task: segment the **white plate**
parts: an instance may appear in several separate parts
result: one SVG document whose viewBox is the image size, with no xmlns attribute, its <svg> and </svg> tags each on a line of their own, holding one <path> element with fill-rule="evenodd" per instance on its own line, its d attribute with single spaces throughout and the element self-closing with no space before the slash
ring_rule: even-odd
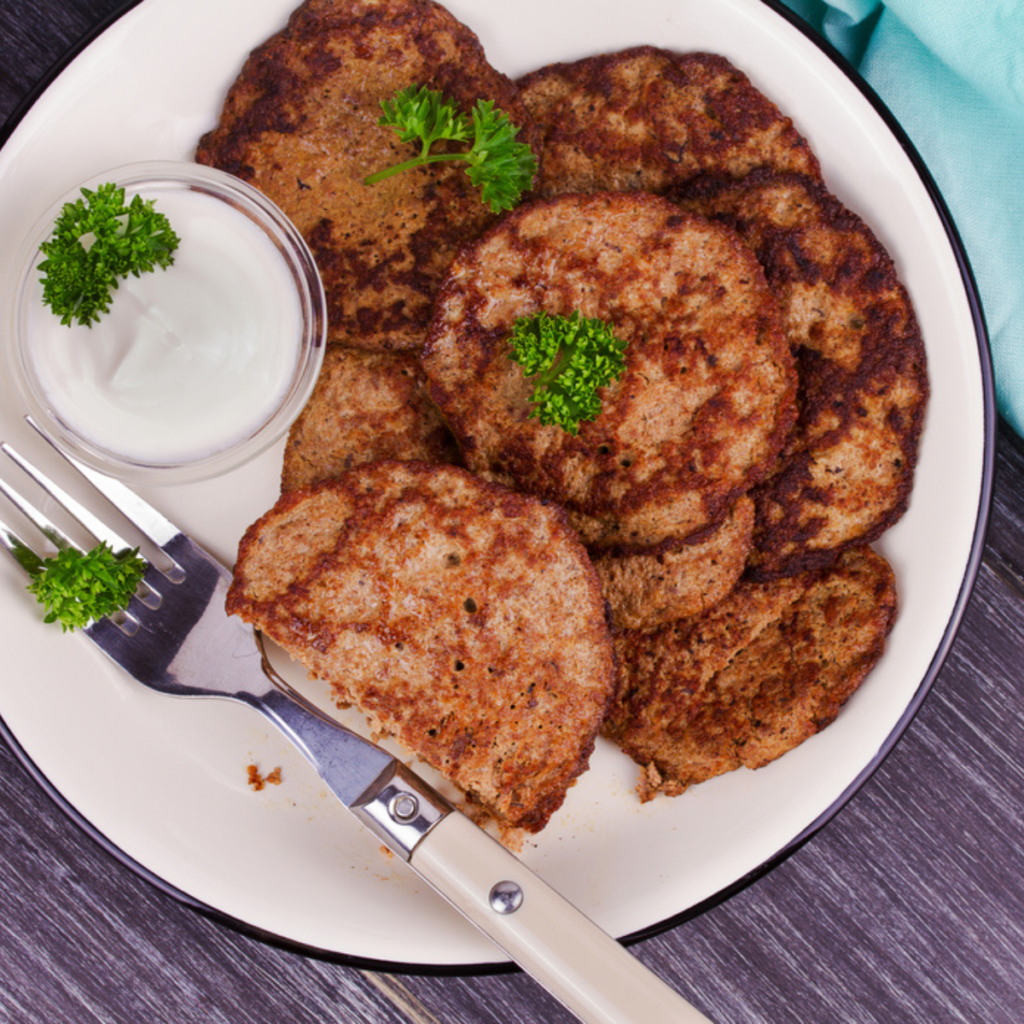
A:
<svg viewBox="0 0 1024 1024">
<path fill-rule="evenodd" d="M 654 929 L 724 894 L 773 862 L 829 817 L 868 776 L 908 722 L 946 654 L 977 568 L 991 485 L 993 404 L 987 348 L 957 245 L 914 158 L 849 73 L 761 0 L 516 0 L 451 0 L 450 9 L 478 33 L 493 64 L 513 77 L 549 62 L 645 43 L 726 54 L 794 119 L 817 153 L 831 189 L 870 223 L 890 250 L 917 307 L 928 351 L 932 392 L 912 502 L 903 520 L 877 545 L 895 566 L 902 608 L 883 660 L 829 729 L 763 770 L 733 772 L 674 798 L 639 804 L 633 763 L 602 741 L 588 773 L 523 859 L 618 937 Z M 44 625 L 13 564 L 0 562 L 0 602 L 7 660 L 0 684 L 0 715 L 17 750 L 74 817 L 140 871 L 181 896 L 280 939 L 363 962 L 442 968 L 502 962 L 499 954 L 348 818 L 298 756 L 244 707 L 157 697 L 108 667 L 84 640 Z M 15 245 L 53 199 L 97 171 L 136 160 L 189 158 L 200 135 L 214 124 L 224 95 L 250 49 L 284 24 L 294 0 L 142 0 L 83 50 L 33 103 L 0 152 L 0 282 L 7 279 Z M 230 565 L 240 533 L 277 498 L 280 447 L 226 479 L 146 495 Z M 33 450 L 5 374 L 0 374 L 0 436 Z M 246 783 L 249 763 L 283 769 L 284 784 L 255 792 Z"/>
</svg>

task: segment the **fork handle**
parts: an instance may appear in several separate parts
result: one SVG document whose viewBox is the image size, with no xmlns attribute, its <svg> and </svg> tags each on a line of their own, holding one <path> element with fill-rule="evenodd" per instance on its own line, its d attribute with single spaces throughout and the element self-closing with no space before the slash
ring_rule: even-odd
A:
<svg viewBox="0 0 1024 1024">
<path fill-rule="evenodd" d="M 410 770 L 381 749 L 343 727 L 301 699 L 275 689 L 251 702 L 295 741 L 331 789 L 356 817 L 500 948 L 586 1024 L 708 1024 L 707 1019 L 646 968 L 624 948 Z"/>
<path fill-rule="evenodd" d="M 601 1024 L 710 1024 L 708 1018 L 689 1004 L 616 941 L 525 866 L 517 858 L 458 811 L 452 811 L 434 826 L 411 852 L 410 865 L 443 896 L 583 1022 Z"/>
</svg>

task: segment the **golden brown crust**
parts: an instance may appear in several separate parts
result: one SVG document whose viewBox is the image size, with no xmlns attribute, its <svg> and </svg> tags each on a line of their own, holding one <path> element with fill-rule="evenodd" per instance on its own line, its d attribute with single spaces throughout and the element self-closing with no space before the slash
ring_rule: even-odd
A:
<svg viewBox="0 0 1024 1024">
<path fill-rule="evenodd" d="M 391 459 L 455 464 L 460 461 L 457 446 L 441 415 L 427 394 L 425 374 L 412 353 L 377 353 L 332 346 L 327 350 L 320 376 L 310 400 L 291 428 L 284 451 L 281 491 L 302 489 L 365 462 Z"/>
<path fill-rule="evenodd" d="M 243 536 L 226 607 L 269 635 L 317 675 L 331 682 L 339 701 L 359 705 L 374 730 L 391 735 L 458 785 L 501 821 L 531 832 L 539 831 L 562 802 L 568 787 L 586 767 L 615 686 L 613 656 L 598 579 L 560 509 L 487 483 L 458 468 L 407 462 L 367 463 L 309 490 L 289 492 Z"/>
<path fill-rule="evenodd" d="M 844 546 L 872 541 L 901 517 L 909 499 L 929 391 L 924 344 L 911 302 L 886 251 L 869 228 L 817 182 L 798 176 L 757 172 L 742 182 L 704 179 L 672 194 L 687 209 L 719 218 L 736 229 L 755 252 L 780 303 L 785 327 L 798 360 L 800 416 L 777 473 L 756 491 L 758 518 L 750 571 L 759 579 L 829 563 Z"/>
<path fill-rule="evenodd" d="M 411 84 L 439 89 L 467 111 L 480 99 L 490 99 L 523 129 L 522 139 L 530 142 L 532 128 L 512 82 L 489 65 L 477 36 L 433 0 L 308 0 L 293 13 L 286 28 L 253 51 L 228 94 L 218 126 L 202 138 L 195 158 L 245 179 L 272 198 L 296 224 L 314 253 L 328 298 L 329 341 L 375 350 L 416 349 L 422 344 L 434 291 L 459 243 L 475 236 L 495 218 L 459 163 L 444 163 L 398 175 L 369 188 L 365 176 L 416 155 L 413 145 L 401 143 L 393 130 L 379 126 L 380 103 Z"/>
<path fill-rule="evenodd" d="M 576 191 L 663 191 L 703 173 L 715 173 L 741 177 L 760 166 L 820 175 L 817 160 L 790 120 L 723 56 L 705 53 L 675 53 L 647 46 L 546 66 L 521 78 L 518 83 L 528 111 L 544 132 L 541 150 L 543 172 L 537 183 L 540 194 Z"/>
<path fill-rule="evenodd" d="M 434 320 L 422 357 L 432 394 L 456 436 L 469 469 L 566 506 L 589 546 L 647 546 L 690 534 L 720 519 L 741 495 L 770 470 L 795 418 L 795 372 L 772 298 L 754 255 L 730 231 L 679 211 L 671 202 L 642 192 L 560 196 L 523 205 L 459 253 L 438 296 Z M 603 408 L 596 421 L 581 424 L 577 436 L 529 417 L 532 386 L 507 354 L 514 319 L 539 312 L 567 315 L 578 309 L 584 316 L 604 318 L 627 344 L 624 375 L 601 391 Z"/>
<path fill-rule="evenodd" d="M 615 625 L 627 629 L 651 629 L 672 621 L 701 614 L 709 610 L 727 595 L 739 581 L 751 549 L 754 520 L 754 502 L 746 495 L 737 502 L 723 522 L 681 542 L 671 541 L 656 548 L 640 552 L 610 550 L 593 554 L 592 559 Z"/>
<path fill-rule="evenodd" d="M 896 591 L 889 563 L 865 546 L 844 551 L 833 566 L 765 583 L 744 582 L 706 615 L 680 621 L 651 632 L 625 631 L 615 639 L 621 676 L 621 691 L 604 731 L 645 769 L 640 793 L 648 798 L 658 791 L 672 796 L 695 784 L 738 767 L 760 768 L 827 726 L 880 658 L 896 615 Z"/>
</svg>

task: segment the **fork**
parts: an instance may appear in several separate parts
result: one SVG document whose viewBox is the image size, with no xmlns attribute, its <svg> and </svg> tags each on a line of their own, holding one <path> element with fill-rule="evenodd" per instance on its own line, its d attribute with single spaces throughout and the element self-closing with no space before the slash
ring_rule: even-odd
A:
<svg viewBox="0 0 1024 1024">
<path fill-rule="evenodd" d="M 312 764 L 332 792 L 376 838 L 386 845 L 581 1020 L 595 1024 L 697 1024 L 708 1020 L 631 954 L 396 758 L 318 709 L 272 671 L 257 636 L 240 619 L 228 616 L 223 606 L 232 573 L 126 485 L 64 454 L 29 417 L 29 422 L 68 464 L 68 472 L 82 474 L 104 500 L 156 546 L 138 591 L 125 612 L 93 621 L 81 631 L 108 657 L 140 683 L 162 693 L 180 697 L 219 697 L 240 701 L 269 719 Z M 118 552 L 136 547 L 5 441 L 3 452 L 92 536 Z M 53 547 L 75 546 L 71 538 L 16 489 L 0 477 L 0 492 Z M 0 543 L 30 575 L 43 557 L 0 519 Z"/>
</svg>

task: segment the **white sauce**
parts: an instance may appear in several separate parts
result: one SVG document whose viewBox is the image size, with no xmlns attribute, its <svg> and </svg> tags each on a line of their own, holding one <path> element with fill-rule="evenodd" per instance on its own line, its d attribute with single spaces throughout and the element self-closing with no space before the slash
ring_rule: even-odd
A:
<svg viewBox="0 0 1024 1024">
<path fill-rule="evenodd" d="M 38 296 L 29 302 L 28 339 L 39 380 L 58 416 L 83 437 L 110 452 L 147 464 L 172 465 L 217 453 L 255 431 L 278 404 L 293 375 L 300 344 L 302 308 L 286 261 L 258 227 L 243 214 L 213 198 L 185 190 L 159 189 L 144 193 L 167 218 L 180 239 L 173 266 L 121 280 L 108 313 L 95 325 L 64 327 Z"/>
</svg>

